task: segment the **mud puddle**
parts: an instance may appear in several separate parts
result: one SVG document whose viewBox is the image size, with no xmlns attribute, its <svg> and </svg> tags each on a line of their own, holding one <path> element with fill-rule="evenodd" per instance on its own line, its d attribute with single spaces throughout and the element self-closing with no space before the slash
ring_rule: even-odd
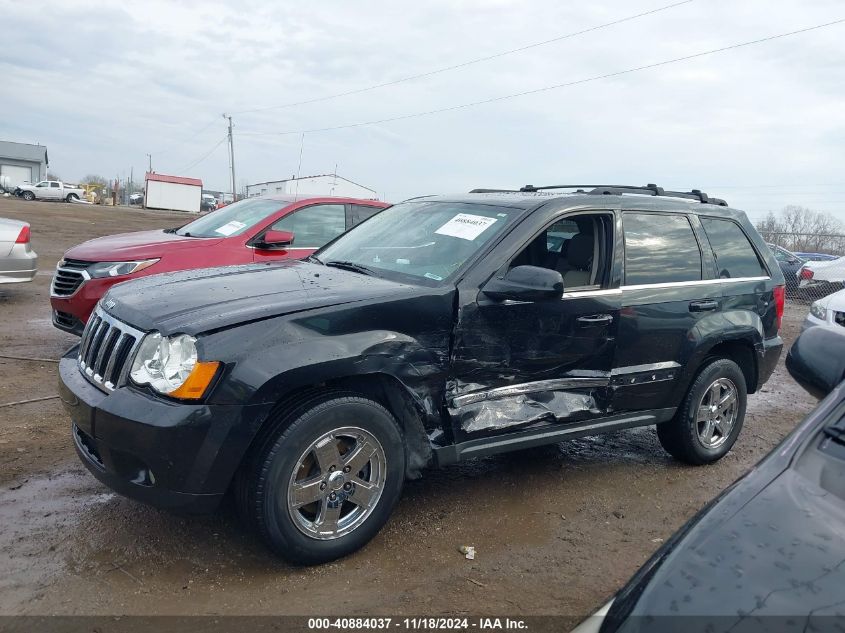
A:
<svg viewBox="0 0 845 633">
<path fill-rule="evenodd" d="M 81 513 L 111 500 L 115 496 L 92 485 L 87 472 L 80 468 L 67 470 L 45 477 L 35 477 L 14 483 L 0 490 L 0 557 L 5 559 L 4 572 L 0 577 L 0 610 L 6 601 L 16 602 L 32 596 L 33 589 L 41 588 L 66 568 L 65 561 L 56 553 L 62 549 L 67 534 L 72 531 L 81 519 Z"/>
</svg>

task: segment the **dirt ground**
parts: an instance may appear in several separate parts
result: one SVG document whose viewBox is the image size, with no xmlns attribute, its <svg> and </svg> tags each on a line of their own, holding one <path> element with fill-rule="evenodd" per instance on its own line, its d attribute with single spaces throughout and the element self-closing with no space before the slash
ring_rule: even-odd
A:
<svg viewBox="0 0 845 633">
<path fill-rule="evenodd" d="M 485 458 L 426 474 L 422 480 L 408 483 L 395 516 L 366 548 L 343 560 L 316 568 L 294 568 L 272 557 L 253 536 L 243 532 L 230 506 L 211 516 L 195 518 L 176 517 L 115 495 L 90 476 L 74 455 L 68 421 L 57 399 L 9 406 L 5 403 L 56 395 L 56 363 L 0 359 L 0 615 L 95 614 L 334 614 L 442 614 L 585 615 L 618 589 L 674 530 L 772 449 L 816 404 L 780 367 L 762 392 L 750 397 L 745 427 L 734 450 L 717 464 L 703 468 L 680 465 L 663 452 L 652 429 L 631 430 L 508 455 Z M 89 238 L 113 233 L 179 225 L 186 215 L 126 209 L 0 199 L 0 216 L 26 220 L 32 224 L 33 244 L 39 255 L 39 273 L 33 283 L 0 287 L 0 355 L 56 360 L 76 339 L 51 327 L 48 289 L 52 272 L 65 249 Z M 788 345 L 794 340 L 807 306 L 787 306 L 783 335 Z M 475 545 L 477 558 L 469 562 L 457 550 L 460 545 Z"/>
</svg>

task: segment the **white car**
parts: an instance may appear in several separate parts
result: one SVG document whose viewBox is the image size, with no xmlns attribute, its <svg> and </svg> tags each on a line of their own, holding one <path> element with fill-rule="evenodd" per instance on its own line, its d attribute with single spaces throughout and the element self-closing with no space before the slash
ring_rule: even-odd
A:
<svg viewBox="0 0 845 633">
<path fill-rule="evenodd" d="M 810 311 L 805 320 L 802 326 L 802 331 L 814 326 L 821 325 L 836 325 L 843 326 L 843 333 L 845 333 L 845 288 L 822 298 L 812 303 L 810 307 Z"/>
<path fill-rule="evenodd" d="M 796 273 L 800 290 L 809 295 L 819 296 L 823 294 L 827 294 L 845 287 L 845 257 L 839 257 L 828 261 L 806 261 Z"/>
</svg>

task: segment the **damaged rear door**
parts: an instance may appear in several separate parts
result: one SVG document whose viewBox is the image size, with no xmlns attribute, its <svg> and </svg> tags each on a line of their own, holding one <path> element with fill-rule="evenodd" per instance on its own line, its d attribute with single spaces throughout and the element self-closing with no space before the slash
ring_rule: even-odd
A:
<svg viewBox="0 0 845 633">
<path fill-rule="evenodd" d="M 453 350 L 451 379 L 447 389 L 447 402 L 456 439 L 547 424 L 576 422 L 606 416 L 620 307 L 619 271 L 614 264 L 614 253 L 620 249 L 616 217 L 612 210 L 556 213 L 539 209 L 523 222 L 516 233 L 487 258 L 490 268 L 480 287 L 459 288 L 459 302 Z M 541 291 L 552 286 L 555 280 L 562 281 L 564 292 Z M 529 287 L 527 294 L 520 291 L 521 286 Z M 477 277 L 467 283 L 478 284 Z M 531 288 L 541 289 L 532 294 Z"/>
</svg>

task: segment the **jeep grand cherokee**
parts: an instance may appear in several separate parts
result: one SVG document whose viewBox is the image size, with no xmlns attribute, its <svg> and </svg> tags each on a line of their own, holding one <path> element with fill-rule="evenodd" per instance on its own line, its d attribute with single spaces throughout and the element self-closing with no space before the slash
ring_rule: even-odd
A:
<svg viewBox="0 0 845 633">
<path fill-rule="evenodd" d="M 779 334 L 785 283 L 772 253 L 743 214 L 700 192 L 670 192 L 650 187 L 601 187 L 567 194 L 530 186 L 514 192 L 481 190 L 466 195 L 422 197 L 401 203 L 374 216 L 302 261 L 272 262 L 165 274 L 115 286 L 100 302 L 78 345 L 60 361 L 60 387 L 79 457 L 96 477 L 124 495 L 164 507 L 209 511 L 233 487 L 241 513 L 276 553 L 300 564 L 327 561 L 358 549 L 377 533 L 395 506 L 406 478 L 416 478 L 427 467 L 624 428 L 655 425 L 662 445 L 675 457 L 690 464 L 714 463 L 730 450 L 742 429 L 747 393 L 756 391 L 771 375 L 783 346 Z"/>
</svg>

